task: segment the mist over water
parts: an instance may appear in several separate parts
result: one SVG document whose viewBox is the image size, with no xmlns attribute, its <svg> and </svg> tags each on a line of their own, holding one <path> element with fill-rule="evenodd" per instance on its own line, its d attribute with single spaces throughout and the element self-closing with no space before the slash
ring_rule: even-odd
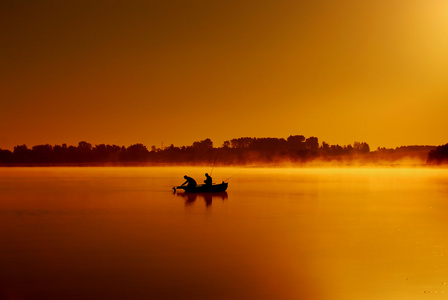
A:
<svg viewBox="0 0 448 300">
<path fill-rule="evenodd" d="M 448 170 L 417 168 L 231 168 L 215 167 L 211 176 L 216 183 L 230 178 L 227 193 L 215 195 L 197 195 L 173 194 L 172 187 L 182 184 L 184 175 L 192 176 L 201 184 L 210 167 L 145 167 L 47 168 L 0 168 L 0 299 L 319 299 L 443 299 L 448 295 L 446 219 L 448 192 Z"/>
</svg>

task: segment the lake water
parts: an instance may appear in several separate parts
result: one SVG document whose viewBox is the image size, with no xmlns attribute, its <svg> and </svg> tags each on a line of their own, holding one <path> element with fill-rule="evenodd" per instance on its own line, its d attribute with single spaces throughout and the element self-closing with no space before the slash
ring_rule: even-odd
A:
<svg viewBox="0 0 448 300">
<path fill-rule="evenodd" d="M 318 168 L 304 169 L 214 168 L 213 179 L 217 182 L 230 178 L 227 194 L 186 196 L 180 193 L 173 194 L 172 187 L 183 182 L 183 175 L 188 174 L 202 181 L 211 168 L 195 167 L 106 167 L 84 168 L 0 168 L 0 299 L 280 299 L 354 300 L 365 299 L 448 299 L 448 169 L 432 169 L 374 168 L 370 169 Z"/>
</svg>

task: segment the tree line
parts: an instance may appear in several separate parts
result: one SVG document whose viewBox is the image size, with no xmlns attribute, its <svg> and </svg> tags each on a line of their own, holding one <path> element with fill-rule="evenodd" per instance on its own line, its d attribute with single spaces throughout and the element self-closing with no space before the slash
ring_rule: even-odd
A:
<svg viewBox="0 0 448 300">
<path fill-rule="evenodd" d="M 219 147 L 214 147 L 213 143 L 209 138 L 195 142 L 189 146 L 176 147 L 172 145 L 160 149 L 152 145 L 149 150 L 145 145 L 138 143 L 127 147 L 123 146 L 102 144 L 94 145 L 85 141 L 79 142 L 77 146 L 57 145 L 37 145 L 29 148 L 25 145 L 17 145 L 13 151 L 0 149 L 0 164 L 5 165 L 38 164 L 91 164 L 114 163 L 142 163 L 207 164 L 214 163 L 218 157 L 220 165 L 274 164 L 283 162 L 294 163 L 304 163 L 317 160 L 347 162 L 358 160 L 369 162 L 384 158 L 397 159 L 411 153 L 421 158 L 428 155 L 428 152 L 436 148 L 432 146 L 406 146 L 393 149 L 379 148 L 375 151 L 371 151 L 369 145 L 364 142 L 357 142 L 347 145 L 331 145 L 325 142 L 319 143 L 317 137 L 306 137 L 302 135 L 292 135 L 287 138 L 266 138 L 244 137 L 227 140 Z"/>
<path fill-rule="evenodd" d="M 432 150 L 428 153 L 427 163 L 430 164 L 435 165 L 448 164 L 448 142 L 447 144 L 440 146 L 439 146 Z"/>
</svg>

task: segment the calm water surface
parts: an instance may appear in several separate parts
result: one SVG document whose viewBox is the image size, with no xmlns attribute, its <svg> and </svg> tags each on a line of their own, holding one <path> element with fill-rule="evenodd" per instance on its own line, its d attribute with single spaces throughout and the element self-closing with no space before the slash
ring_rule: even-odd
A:
<svg viewBox="0 0 448 300">
<path fill-rule="evenodd" d="M 100 168 L 0 168 L 0 299 L 318 299 L 448 299 L 448 169 L 281 169 L 215 168 L 212 176 L 217 183 L 231 176 L 228 193 L 212 196 L 173 194 L 172 187 L 183 182 L 183 175 L 188 174 L 202 181 L 207 168 L 172 167 Z"/>
</svg>

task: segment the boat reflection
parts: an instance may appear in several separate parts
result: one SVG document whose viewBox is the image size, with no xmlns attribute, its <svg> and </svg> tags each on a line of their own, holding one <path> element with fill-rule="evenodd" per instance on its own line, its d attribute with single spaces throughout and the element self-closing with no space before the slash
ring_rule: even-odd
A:
<svg viewBox="0 0 448 300">
<path fill-rule="evenodd" d="M 185 199 L 185 205 L 187 206 L 192 204 L 199 198 L 200 200 L 200 198 L 204 199 L 206 206 L 211 206 L 213 199 L 217 200 L 221 199 L 223 201 L 229 198 L 227 192 L 211 193 L 188 193 L 184 192 L 180 193 L 179 192 L 175 194 Z"/>
</svg>

